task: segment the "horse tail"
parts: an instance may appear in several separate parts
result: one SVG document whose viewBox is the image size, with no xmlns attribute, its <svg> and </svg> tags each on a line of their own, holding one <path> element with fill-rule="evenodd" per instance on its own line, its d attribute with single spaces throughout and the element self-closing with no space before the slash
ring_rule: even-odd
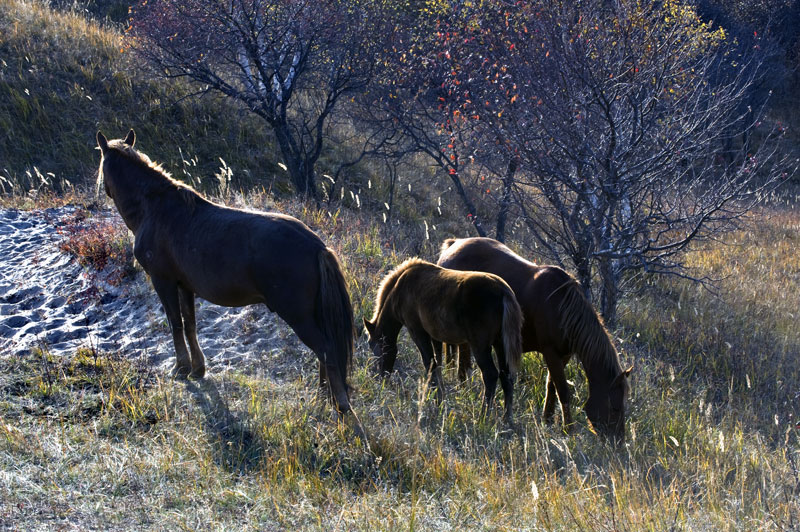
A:
<svg viewBox="0 0 800 532">
<path fill-rule="evenodd" d="M 518 302 L 511 288 L 506 286 L 505 292 L 503 295 L 503 317 L 502 326 L 503 344 L 505 352 L 506 362 L 512 376 L 518 371 L 521 364 L 522 350 L 522 345 L 521 332 L 523 321 L 522 311 Z"/>
<path fill-rule="evenodd" d="M 576 354 L 584 367 L 598 360 L 610 368 L 621 368 L 618 355 L 603 321 L 586 298 L 577 280 L 564 272 L 567 277 L 566 281 L 553 292 L 550 297 L 554 296 L 560 292 L 561 300 L 558 305 L 561 330 L 567 341 L 570 351 Z"/>
<path fill-rule="evenodd" d="M 347 388 L 347 381 L 352 363 L 355 331 L 353 311 L 345 280 L 337 257 L 328 247 L 319 252 L 319 265 L 320 285 L 317 304 L 317 322 L 322 329 L 326 344 L 332 352 L 326 352 L 326 356 L 332 356 Z"/>
</svg>

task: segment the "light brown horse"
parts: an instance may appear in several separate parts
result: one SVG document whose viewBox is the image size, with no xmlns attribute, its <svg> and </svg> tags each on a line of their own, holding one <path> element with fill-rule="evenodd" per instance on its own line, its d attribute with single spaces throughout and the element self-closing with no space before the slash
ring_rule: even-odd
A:
<svg viewBox="0 0 800 532">
<path fill-rule="evenodd" d="M 512 422 L 513 389 L 514 377 L 520 363 L 521 353 L 520 329 L 522 322 L 521 311 L 510 287 L 499 276 L 483 273 L 448 270 L 419 259 L 408 259 L 386 276 L 379 287 L 373 320 L 364 319 L 371 347 L 383 374 L 392 372 L 397 352 L 397 339 L 402 326 L 406 326 L 412 339 L 420 351 L 426 368 L 441 400 L 442 394 L 441 372 L 438 363 L 440 359 L 442 342 L 469 345 L 482 374 L 485 388 L 483 411 L 491 406 L 499 376 L 504 393 L 505 421 Z M 495 349 L 499 368 L 493 363 L 491 351 L 493 345 Z"/>
<path fill-rule="evenodd" d="M 213 303 L 231 307 L 262 303 L 282 318 L 317 356 L 320 362 L 320 385 L 327 384 L 340 414 L 350 410 L 347 381 L 353 351 L 354 333 L 353 313 L 344 278 L 336 256 L 309 228 L 297 219 L 282 214 L 245 211 L 212 203 L 187 186 L 172 178 L 145 155 L 134 149 L 135 135 L 132 129 L 125 139 L 108 141 L 102 133 L 97 132 L 97 142 L 102 153 L 97 189 L 102 182 L 127 226 L 135 236 L 134 255 L 148 274 L 167 314 L 176 353 L 175 376 L 201 378 L 205 375 L 205 358 L 197 340 L 194 301 L 196 295 Z"/>
<path fill-rule="evenodd" d="M 543 414 L 546 422 L 552 422 L 557 396 L 561 404 L 563 423 L 567 429 L 572 423 L 570 408 L 571 392 L 564 373 L 564 367 L 572 355 L 576 354 L 584 369 L 589 387 L 589 396 L 584 408 L 588 419 L 598 431 L 619 441 L 624 440 L 625 409 L 628 390 L 628 378 L 632 369 L 622 370 L 616 350 L 600 318 L 585 298 L 576 279 L 557 266 L 539 266 L 520 257 L 504 245 L 490 238 L 467 238 L 463 239 L 448 239 L 443 243 L 438 264 L 446 268 L 489 272 L 500 276 L 511 286 L 523 311 L 522 346 L 524 352 L 535 351 L 542 353 L 548 369 L 547 389 Z"/>
</svg>

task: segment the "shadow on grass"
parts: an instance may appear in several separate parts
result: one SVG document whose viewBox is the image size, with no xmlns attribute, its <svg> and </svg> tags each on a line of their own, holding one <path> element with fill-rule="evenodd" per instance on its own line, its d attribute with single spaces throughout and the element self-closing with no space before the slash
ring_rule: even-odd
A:
<svg viewBox="0 0 800 532">
<path fill-rule="evenodd" d="M 227 402 L 220 393 L 217 383 L 211 378 L 207 377 L 200 382 L 190 381 L 186 382 L 186 388 L 193 397 L 205 416 L 206 420 L 206 426 L 211 444 L 215 462 L 227 470 L 234 472 L 248 472 L 258 468 L 265 454 L 265 446 L 258 434 L 248 426 L 247 421 L 239 419 L 229 408 Z"/>
</svg>

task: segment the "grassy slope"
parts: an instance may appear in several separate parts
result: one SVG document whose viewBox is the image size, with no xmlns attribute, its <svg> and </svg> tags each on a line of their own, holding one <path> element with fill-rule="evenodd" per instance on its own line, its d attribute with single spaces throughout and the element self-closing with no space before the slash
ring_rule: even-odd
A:
<svg viewBox="0 0 800 532">
<path fill-rule="evenodd" d="M 479 419 L 480 379 L 477 374 L 464 386 L 455 386 L 455 375 L 447 372 L 448 398 L 440 408 L 422 399 L 419 356 L 408 341 L 403 341 L 397 374 L 386 385 L 373 378 L 363 340 L 359 342 L 352 382 L 356 409 L 369 431 L 369 448 L 346 426 L 336 426 L 330 407 L 316 397 L 315 366 L 305 353 L 285 353 L 286 358 L 304 356 L 303 370 L 292 370 L 283 378 L 232 373 L 189 384 L 175 383 L 133 362 L 106 355 L 79 354 L 71 360 L 55 360 L 37 352 L 21 359 L 0 356 L 0 523 L 11 525 L 166 528 L 342 530 L 783 530 L 800 525 L 800 431 L 795 428 L 800 374 L 794 359 L 800 348 L 800 334 L 792 324 L 800 282 L 800 265 L 792 243 L 800 239 L 800 214 L 784 211 L 763 217 L 759 229 L 739 232 L 734 240 L 743 247 L 718 245 L 697 254 L 696 259 L 723 277 L 720 299 L 682 282 L 658 283 L 643 297 L 628 301 L 621 331 L 625 360 L 637 362 L 627 447 L 609 449 L 585 428 L 585 418 L 579 414 L 579 428 L 570 436 L 540 423 L 545 370 L 536 355 L 526 355 L 520 380 L 516 431 L 509 431 L 490 418 Z M 343 258 L 358 314 L 368 313 L 378 279 L 403 256 L 388 251 L 369 216 L 343 211 L 335 219 L 308 211 L 300 203 L 265 204 L 306 219 Z M 583 379 L 572 364 L 571 369 L 579 400 L 587 396 Z M 256 207 L 269 200 L 254 198 Z"/>
<path fill-rule="evenodd" d="M 305 353 L 285 353 L 286 358 L 304 356 L 303 370 L 282 378 L 232 373 L 200 383 L 175 383 L 134 362 L 106 354 L 79 353 L 67 361 L 36 353 L 19 358 L 0 353 L 0 528 L 399 530 L 782 530 L 800 527 L 800 431 L 796 429 L 800 388 L 798 313 L 800 214 L 785 208 L 758 214 L 758 229 L 737 232 L 730 245 L 715 245 L 694 255 L 696 265 L 722 279 L 719 297 L 680 281 L 659 281 L 649 286 L 642 297 L 628 299 L 621 310 L 619 335 L 625 361 L 637 363 L 628 442 L 624 450 L 608 449 L 585 429 L 585 418 L 579 414 L 579 428 L 570 436 L 540 424 L 545 371 L 537 356 L 527 354 L 520 378 L 516 432 L 478 417 L 480 380 L 476 374 L 462 387 L 447 373 L 448 397 L 441 408 L 421 399 L 419 356 L 406 339 L 402 347 L 397 374 L 386 385 L 372 378 L 363 339 L 358 345 L 353 381 L 355 407 L 369 431 L 369 448 L 347 427 L 335 425 L 330 408 L 316 397 L 314 365 Z M 74 168 L 77 176 L 94 170 L 93 133 L 98 125 L 120 134 L 131 120 L 149 134 L 148 153 L 165 163 L 176 156 L 160 114 L 180 108 L 149 107 L 163 89 L 110 66 L 122 60 L 115 37 L 76 17 L 55 14 L 34 4 L 0 0 L 0 107 L 0 120 L 11 119 L 11 129 L 0 129 L 2 144 L 3 165 L 25 161 L 46 173 L 48 156 L 60 169 L 64 158 L 91 162 Z M 285 211 L 306 221 L 341 255 L 358 315 L 369 314 L 376 285 L 388 268 L 412 252 L 432 253 L 433 244 L 417 245 L 396 231 L 386 235 L 374 214 L 345 211 L 328 215 L 292 201 L 277 203 L 263 196 L 248 196 L 252 205 Z M 103 80 L 88 95 L 53 80 L 84 75 L 78 63 L 87 69 L 86 80 Z M 246 135 L 230 130 L 209 153 L 231 154 Z M 56 43 L 78 55 L 50 63 L 43 43 Z M 114 112 L 134 94 L 151 94 L 145 117 L 131 103 Z M 573 363 L 570 367 L 579 402 L 587 396 L 582 376 Z M 216 116 L 212 106 L 189 108 L 189 117 Z M 10 99 L 24 87 L 50 87 L 54 88 Z M 54 130 L 67 145 L 49 153 Z M 72 117 L 62 122 L 52 105 Z"/>
<path fill-rule="evenodd" d="M 65 178 L 73 185 L 82 186 L 91 182 L 98 160 L 94 135 L 99 127 L 110 137 L 122 137 L 132 126 L 151 149 L 149 155 L 171 168 L 181 168 L 194 175 L 210 176 L 220 167 L 216 154 L 224 154 L 237 179 L 271 182 L 278 171 L 269 137 L 260 123 L 240 111 L 218 105 L 211 97 L 200 101 L 180 100 L 189 91 L 179 83 L 158 83 L 150 81 L 130 63 L 118 32 L 88 21 L 79 14 L 55 11 L 38 1 L 0 0 L 0 175 L 4 180 L 2 191 L 14 185 L 25 190 L 40 187 L 42 178 L 55 182 L 57 187 Z"/>
</svg>

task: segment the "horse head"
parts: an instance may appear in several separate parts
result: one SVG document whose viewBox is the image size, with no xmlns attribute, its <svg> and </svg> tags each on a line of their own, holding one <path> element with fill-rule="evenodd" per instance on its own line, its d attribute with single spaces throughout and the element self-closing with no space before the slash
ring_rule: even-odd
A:
<svg viewBox="0 0 800 532">
<path fill-rule="evenodd" d="M 95 199 L 98 199 L 101 182 L 103 183 L 107 196 L 113 199 L 112 193 L 107 179 L 103 170 L 103 161 L 101 158 L 100 168 L 98 171 L 95 194 Z M 103 157 L 107 154 L 110 148 L 109 142 L 102 132 L 98 131 L 96 135 L 97 143 Z M 134 146 L 136 138 L 134 130 L 131 128 L 126 137 L 121 142 L 131 148 Z M 112 145 L 116 141 L 111 141 Z"/>
<path fill-rule="evenodd" d="M 589 397 L 584 407 L 587 417 L 597 432 L 601 435 L 609 438 L 618 443 L 623 443 L 625 436 L 626 403 L 629 390 L 629 377 L 633 369 L 632 365 L 610 380 L 605 380 L 595 377 L 589 379 Z"/>
<path fill-rule="evenodd" d="M 397 353 L 397 341 L 392 342 L 390 336 L 385 333 L 377 324 L 377 317 L 373 322 L 363 317 L 363 322 L 367 333 L 368 341 L 370 348 L 375 359 L 378 372 L 384 375 L 392 372 Z"/>
</svg>

